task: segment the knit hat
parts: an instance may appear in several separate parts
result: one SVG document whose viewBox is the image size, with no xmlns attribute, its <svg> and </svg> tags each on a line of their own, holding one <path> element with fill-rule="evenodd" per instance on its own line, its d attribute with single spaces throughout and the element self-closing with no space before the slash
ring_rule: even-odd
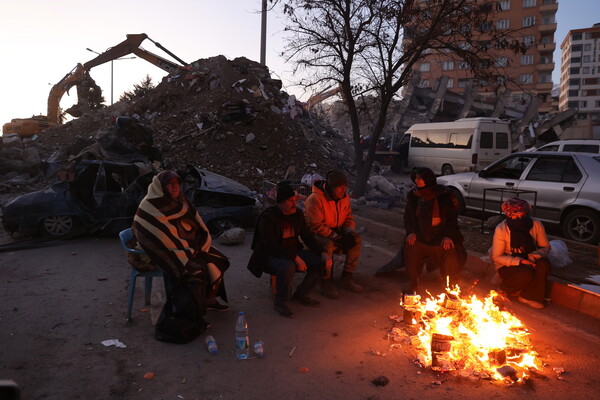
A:
<svg viewBox="0 0 600 400">
<path fill-rule="evenodd" d="M 290 184 L 283 182 L 277 185 L 277 190 L 276 201 L 277 203 L 281 203 L 293 196 L 297 195 L 296 194 L 294 190 Z"/>
<path fill-rule="evenodd" d="M 508 216 L 515 214 L 525 213 L 526 214 L 530 212 L 531 208 L 528 202 L 520 198 L 511 198 L 502 203 L 501 208 L 504 213 Z"/>
<path fill-rule="evenodd" d="M 326 182 L 329 187 L 334 188 L 345 185 L 348 186 L 348 179 L 346 175 L 342 170 L 336 169 L 331 169 L 326 174 Z"/>
</svg>

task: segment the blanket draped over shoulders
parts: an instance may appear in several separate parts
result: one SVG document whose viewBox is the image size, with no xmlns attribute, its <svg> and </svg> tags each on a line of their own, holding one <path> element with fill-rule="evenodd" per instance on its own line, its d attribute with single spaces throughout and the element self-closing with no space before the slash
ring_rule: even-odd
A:
<svg viewBox="0 0 600 400">
<path fill-rule="evenodd" d="M 218 295 L 227 301 L 222 282 L 223 273 L 229 266 L 228 258 L 212 246 L 212 240 L 208 229 L 197 211 L 185 196 L 181 194 L 174 200 L 167 191 L 166 185 L 169 175 L 163 173 L 171 171 L 164 171 L 153 178 L 147 194 L 140 204 L 133 221 L 133 232 L 142 250 L 149 256 L 153 263 L 163 270 L 174 285 L 185 283 L 190 280 L 206 282 L 208 294 L 212 291 L 219 291 Z M 178 177 L 175 173 L 171 172 L 172 176 Z"/>
</svg>

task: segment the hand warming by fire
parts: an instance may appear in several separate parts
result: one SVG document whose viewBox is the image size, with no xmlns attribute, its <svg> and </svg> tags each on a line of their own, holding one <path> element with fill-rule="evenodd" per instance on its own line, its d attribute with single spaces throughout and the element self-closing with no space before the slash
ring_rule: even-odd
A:
<svg viewBox="0 0 600 400">
<path fill-rule="evenodd" d="M 531 348 L 527 329 L 518 318 L 506 311 L 501 311 L 493 301 L 498 294 L 494 290 L 482 301 L 474 295 L 464 298 L 460 297 L 460 289 L 457 285 L 452 288 L 447 287 L 445 292 L 436 297 L 431 295 L 423 303 L 419 295 L 405 295 L 400 304 L 404 309 L 404 320 L 411 343 L 418 351 L 418 360 L 420 364 L 438 371 L 450 371 L 459 370 L 485 378 L 497 380 L 521 381 L 529 375 L 531 370 L 539 370 L 540 364 Z"/>
</svg>

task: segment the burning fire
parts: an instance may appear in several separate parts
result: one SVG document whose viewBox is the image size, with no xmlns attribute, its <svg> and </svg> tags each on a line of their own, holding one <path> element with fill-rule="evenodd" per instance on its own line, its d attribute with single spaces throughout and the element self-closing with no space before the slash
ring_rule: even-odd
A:
<svg viewBox="0 0 600 400">
<path fill-rule="evenodd" d="M 460 288 L 454 285 L 436 298 L 431 295 L 423 303 L 419 295 L 406 295 L 400 304 L 404 307 L 404 321 L 409 327 L 412 345 L 417 348 L 419 361 L 423 365 L 439 371 L 463 370 L 490 377 L 495 380 L 507 379 L 518 381 L 526 378 L 532 369 L 539 369 L 536 353 L 530 349 L 529 334 L 526 328 L 518 318 L 506 311 L 501 311 L 493 301 L 499 294 L 493 291 L 482 301 L 474 295 L 467 298 L 460 298 Z"/>
</svg>

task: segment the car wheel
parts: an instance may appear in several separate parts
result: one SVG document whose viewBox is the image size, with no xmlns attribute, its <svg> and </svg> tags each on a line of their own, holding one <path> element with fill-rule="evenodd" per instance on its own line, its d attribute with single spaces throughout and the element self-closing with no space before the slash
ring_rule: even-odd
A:
<svg viewBox="0 0 600 400">
<path fill-rule="evenodd" d="M 44 234 L 51 236 L 58 237 L 67 235 L 72 232 L 77 226 L 77 220 L 72 216 L 66 215 L 64 216 L 52 216 L 44 218 L 42 222 L 42 227 Z"/>
<path fill-rule="evenodd" d="M 455 174 L 452 166 L 448 164 L 444 164 L 442 167 L 441 174 L 443 176 Z"/>
<path fill-rule="evenodd" d="M 463 197 L 459 190 L 458 190 L 454 188 L 450 188 L 450 191 L 455 198 L 457 199 L 458 205 L 458 213 L 460 214 L 464 214 L 466 210 L 465 202 Z"/>
<path fill-rule="evenodd" d="M 208 226 L 210 231 L 215 234 L 219 234 L 225 231 L 239 226 L 238 222 L 231 218 L 223 217 L 225 218 L 216 218 L 209 222 Z"/>
<path fill-rule="evenodd" d="M 600 218 L 596 212 L 586 209 L 577 209 L 569 212 L 564 221 L 563 228 L 564 235 L 569 239 L 580 242 L 592 244 L 597 244 L 600 239 Z"/>
</svg>

